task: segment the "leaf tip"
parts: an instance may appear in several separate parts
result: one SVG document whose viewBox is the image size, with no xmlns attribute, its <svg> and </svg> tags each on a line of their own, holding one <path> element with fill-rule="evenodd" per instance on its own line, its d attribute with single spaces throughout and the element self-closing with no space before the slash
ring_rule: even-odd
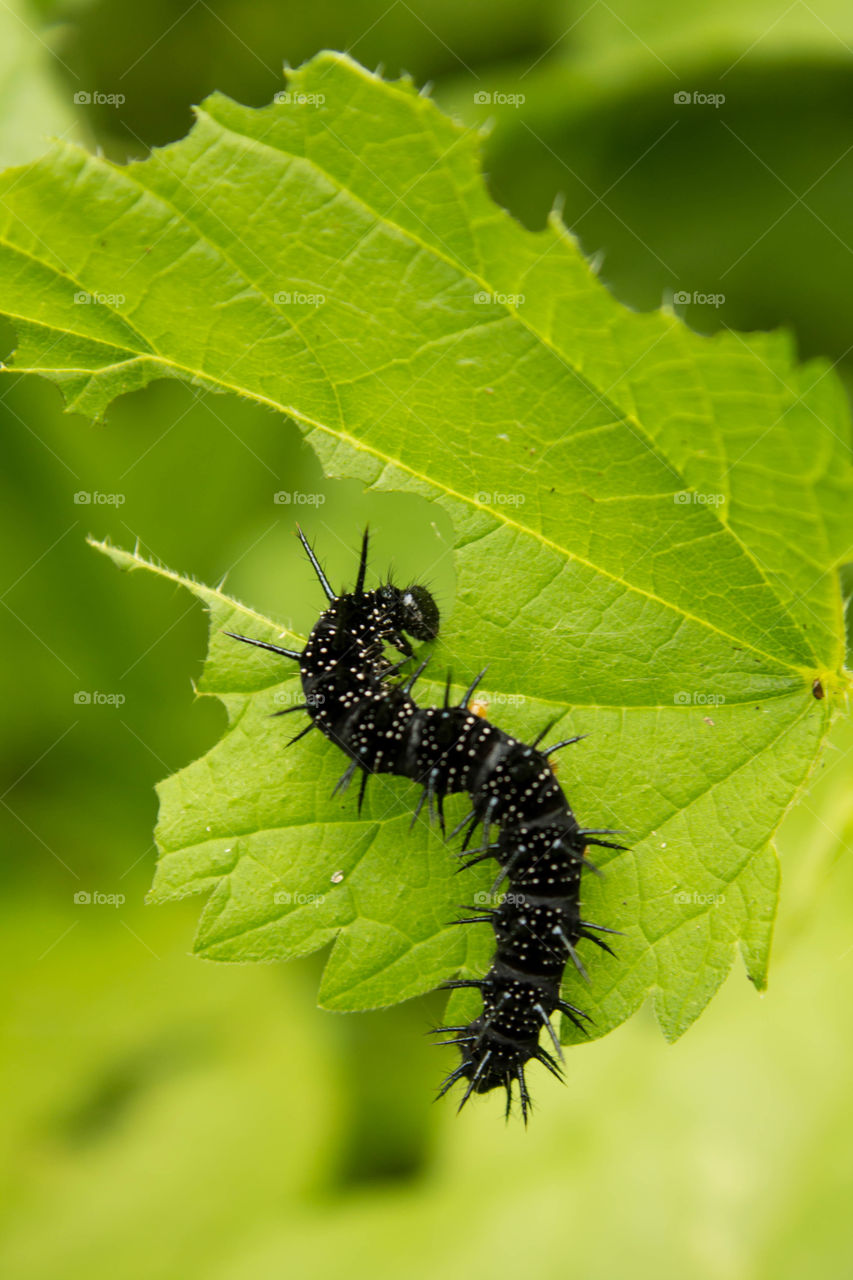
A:
<svg viewBox="0 0 853 1280">
<path fill-rule="evenodd" d="M 759 994 L 763 994 L 767 989 L 768 983 L 770 946 L 770 940 L 768 935 L 767 946 L 757 948 L 744 938 L 739 941 L 738 946 L 748 979 Z"/>
</svg>

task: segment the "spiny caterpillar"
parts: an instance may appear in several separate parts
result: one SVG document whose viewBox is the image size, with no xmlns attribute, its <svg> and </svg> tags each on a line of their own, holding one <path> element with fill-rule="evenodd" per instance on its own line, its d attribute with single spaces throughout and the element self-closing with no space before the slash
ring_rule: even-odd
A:
<svg viewBox="0 0 853 1280">
<path fill-rule="evenodd" d="M 558 1059 L 538 1042 L 544 1027 L 558 1058 L 563 1056 L 551 1019 L 559 1011 L 580 1029 L 588 1016 L 560 996 L 563 970 L 570 959 L 584 978 L 587 974 L 576 946 L 584 938 L 613 954 L 599 934 L 618 932 L 582 919 L 579 901 L 581 879 L 587 845 L 625 848 L 602 838 L 615 832 L 580 828 L 547 758 L 579 738 L 573 737 L 540 751 L 538 746 L 554 723 L 549 724 L 531 745 L 524 744 L 474 712 L 470 701 L 485 672 L 476 677 L 458 705 L 449 705 L 450 676 L 442 707 L 419 707 L 410 695 L 427 662 L 404 678 L 399 673 L 415 656 L 408 638 L 428 642 L 439 634 L 439 610 L 429 591 L 417 583 L 403 589 L 388 581 L 366 591 L 368 533 L 365 529 L 355 589 L 336 594 L 300 528 L 298 534 L 329 603 L 300 652 L 228 632 L 229 636 L 298 662 L 305 702 L 276 715 L 305 710 L 311 723 L 290 741 L 294 742 L 316 727 L 351 759 L 335 790 L 344 789 L 360 769 L 359 811 L 370 775 L 384 773 L 408 778 L 424 786 L 412 822 L 427 802 L 430 817 L 436 812 L 444 834 L 444 797 L 462 791 L 470 796 L 470 811 L 451 833 L 451 838 L 467 827 L 462 849 L 463 868 L 493 857 L 501 867 L 495 890 L 505 878 L 509 887 L 498 907 L 470 907 L 459 924 L 489 922 L 498 944 L 491 966 L 483 978 L 449 980 L 447 988 L 476 988 L 482 995 L 483 1011 L 469 1024 L 438 1028 L 461 1052 L 461 1063 L 444 1079 L 439 1097 L 459 1079 L 467 1082 L 460 1109 L 472 1094 L 505 1088 L 509 1114 L 515 1081 L 525 1122 L 531 1105 L 523 1068 L 534 1058 L 560 1078 Z M 472 835 L 482 823 L 482 844 L 469 850 Z M 402 661 L 390 662 L 385 645 L 403 655 Z"/>
</svg>

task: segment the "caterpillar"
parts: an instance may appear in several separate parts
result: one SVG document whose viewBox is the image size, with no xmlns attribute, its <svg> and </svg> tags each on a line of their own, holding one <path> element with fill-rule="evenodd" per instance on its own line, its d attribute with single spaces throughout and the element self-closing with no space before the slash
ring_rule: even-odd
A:
<svg viewBox="0 0 853 1280">
<path fill-rule="evenodd" d="M 411 694 L 429 659 L 405 677 L 401 670 L 416 657 L 410 641 L 433 641 L 439 632 L 440 612 L 429 590 L 416 583 L 402 589 L 389 580 L 366 590 L 369 532 L 363 534 L 356 585 L 351 592 L 335 593 L 302 530 L 296 530 L 328 602 L 301 652 L 229 632 L 230 637 L 298 662 L 305 702 L 274 714 L 306 711 L 310 722 L 290 742 L 318 729 L 350 758 L 334 792 L 345 789 L 360 769 L 359 812 L 370 775 L 386 773 L 412 779 L 423 788 L 412 818 L 413 825 L 425 803 L 446 836 L 444 801 L 449 794 L 466 792 L 471 809 L 450 834 L 451 839 L 465 828 L 462 869 L 493 857 L 501 868 L 493 890 L 506 878 L 509 889 L 495 908 L 467 907 L 458 924 L 489 923 L 495 932 L 496 953 L 484 978 L 449 980 L 446 989 L 475 988 L 482 994 L 483 1011 L 468 1024 L 435 1028 L 461 1051 L 461 1063 L 443 1080 L 438 1097 L 458 1081 L 467 1082 L 460 1109 L 472 1095 L 504 1087 L 508 1117 L 516 1083 L 525 1124 L 531 1104 L 525 1076 L 525 1064 L 536 1059 L 560 1079 L 562 1050 L 551 1020 L 559 1011 L 581 1030 L 589 1016 L 560 996 L 562 974 L 570 960 L 584 979 L 588 977 L 576 946 L 585 939 L 614 954 L 600 934 L 619 932 L 581 918 L 580 881 L 585 867 L 597 871 L 585 854 L 589 844 L 618 849 L 626 847 L 603 838 L 616 831 L 580 828 L 548 759 L 551 755 L 580 739 L 574 736 L 540 751 L 539 746 L 556 721 L 550 721 L 532 744 L 525 744 L 491 723 L 470 702 L 486 671 L 480 671 L 457 705 L 451 705 L 449 674 L 442 707 L 418 707 Z M 543 1029 L 550 1038 L 553 1054 L 539 1042 Z M 385 652 L 389 646 L 403 657 L 393 663 Z M 482 843 L 468 847 L 479 827 Z"/>
</svg>

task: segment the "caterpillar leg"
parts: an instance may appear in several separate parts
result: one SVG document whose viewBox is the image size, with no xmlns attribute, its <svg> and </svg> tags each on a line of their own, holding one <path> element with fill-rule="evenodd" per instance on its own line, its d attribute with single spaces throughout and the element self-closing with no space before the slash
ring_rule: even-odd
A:
<svg viewBox="0 0 853 1280">
<path fill-rule="evenodd" d="M 529 1112 L 531 1108 L 531 1100 L 526 1086 L 523 1065 L 519 1065 L 515 1073 L 519 1084 L 519 1092 L 521 1108 L 525 1126 L 527 1125 Z M 509 1079 L 506 1084 L 507 1094 L 507 1101 L 506 1118 L 509 1119 L 512 1098 L 511 1085 Z"/>
<path fill-rule="evenodd" d="M 370 775 L 369 771 L 365 769 L 362 774 L 357 805 L 357 811 L 360 816 L 361 813 L 367 785 Z"/>
<path fill-rule="evenodd" d="M 287 746 L 293 745 L 310 732 L 317 727 L 313 721 L 311 723 L 298 733 L 285 744 Z"/>
<path fill-rule="evenodd" d="M 366 526 L 363 534 L 359 565 L 358 575 L 355 590 L 355 595 L 361 595 L 364 590 L 364 585 L 366 576 L 368 552 L 369 532 L 369 526 Z"/>
<path fill-rule="evenodd" d="M 258 647 L 295 660 L 300 661 L 302 657 L 301 652 L 286 648 L 277 646 L 270 643 L 247 637 L 240 634 L 225 631 L 223 634 L 253 646 Z"/>
<path fill-rule="evenodd" d="M 315 572 L 327 598 L 330 602 L 335 600 L 336 596 L 313 550 L 307 540 L 300 526 L 297 523 L 296 527 L 298 536 L 303 547 Z"/>
<path fill-rule="evenodd" d="M 463 709 L 467 709 L 471 698 L 487 672 L 487 667 L 481 670 L 472 682 L 466 691 L 459 705 Z"/>
<path fill-rule="evenodd" d="M 353 760 L 338 780 L 332 792 L 333 797 L 339 793 L 346 791 L 358 766 L 357 761 Z"/>
<path fill-rule="evenodd" d="M 563 740 L 553 745 L 542 752 L 543 756 L 548 757 L 554 753 L 566 747 L 582 740 L 589 735 L 576 735 L 567 739 Z"/>
</svg>

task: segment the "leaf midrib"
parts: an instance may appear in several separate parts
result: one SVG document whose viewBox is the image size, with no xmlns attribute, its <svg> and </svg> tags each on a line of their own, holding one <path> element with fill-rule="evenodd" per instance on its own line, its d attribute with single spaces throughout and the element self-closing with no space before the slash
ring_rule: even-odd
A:
<svg viewBox="0 0 853 1280">
<path fill-rule="evenodd" d="M 265 403 L 305 424 L 347 443 L 353 451 L 370 453 L 386 466 L 396 467 L 433 489 L 491 516 L 493 520 L 518 531 L 557 553 L 558 557 L 581 564 L 609 580 L 617 582 L 625 591 L 642 596 L 683 618 L 719 635 L 730 644 L 737 643 L 773 666 L 793 672 L 801 678 L 806 677 L 809 668 L 765 652 L 760 646 L 724 630 L 705 618 L 701 618 L 639 585 L 632 584 L 616 573 L 605 570 L 586 558 L 568 549 L 529 526 L 511 518 L 507 513 L 489 507 L 488 511 L 474 499 L 427 475 L 422 474 L 398 458 L 394 458 L 373 445 L 366 444 L 341 428 L 335 429 L 310 417 L 307 413 L 299 411 L 244 387 L 238 387 L 202 369 L 193 369 L 165 356 L 154 348 L 139 352 L 130 347 L 115 346 L 115 349 L 125 349 L 133 360 L 153 360 L 191 378 L 204 378 L 241 396 L 247 396 L 261 403 Z M 445 262 L 457 274 L 461 273 L 474 284 L 488 284 L 487 280 L 467 268 L 458 258 L 449 256 L 408 229 L 387 219 L 348 188 L 344 187 L 313 159 L 290 152 L 285 152 L 267 142 L 236 132 L 205 111 L 199 108 L 199 115 L 204 117 L 214 127 L 248 148 L 259 148 L 280 158 L 286 154 L 290 159 L 320 175 L 343 196 L 359 205 L 373 218 L 389 230 L 406 238 L 424 251 Z M 513 306 L 507 304 L 506 311 L 539 343 L 557 359 L 597 402 L 608 408 L 615 420 L 620 422 L 629 430 L 635 430 L 655 457 L 669 467 L 673 474 L 685 483 L 683 476 L 652 443 L 647 434 L 634 416 L 620 410 L 603 394 L 599 394 L 597 390 L 581 372 L 571 365 L 548 337 L 527 322 Z M 184 223 L 198 235 L 235 270 L 251 289 L 255 289 L 262 299 L 265 295 L 248 274 L 238 266 L 219 243 L 203 236 L 195 222 L 180 214 L 176 207 L 150 188 L 116 166 L 111 166 L 118 180 L 123 180 L 179 216 L 183 216 Z M 719 521 L 720 526 L 733 538 L 744 555 L 757 571 L 761 580 L 781 611 L 785 612 L 785 605 L 750 552 L 730 527 Z M 125 316 L 121 316 L 113 308 L 109 308 L 110 312 L 120 324 L 147 346 L 146 339 L 141 336 Z M 808 650 L 816 667 L 820 664 L 815 651 L 802 631 L 798 631 L 799 640 Z M 75 283 L 73 276 L 62 273 L 54 263 L 46 262 L 41 266 L 71 283 Z M 62 332 L 49 324 L 30 320 L 27 322 L 46 329 L 51 333 Z M 37 261 L 25 252 L 4 239 L 11 252 L 20 253 L 32 261 Z M 96 378 L 97 370 L 86 369 L 78 372 L 86 372 L 87 378 Z M 74 370 L 65 367 L 63 371 L 66 376 Z M 790 614 L 784 614 L 794 626 L 794 621 Z M 391 91 L 400 95 L 400 91 L 391 87 Z M 334 383 L 330 383 L 327 375 L 327 382 L 334 390 Z M 41 367 L 42 375 L 47 370 Z M 87 163 L 92 159 L 86 155 Z"/>
<path fill-rule="evenodd" d="M 187 588 L 203 598 L 208 595 L 230 609 L 236 608 L 255 620 L 270 628 L 282 637 L 305 639 L 286 628 L 277 626 L 274 622 L 216 589 L 201 585 L 175 572 L 108 542 L 88 537 L 88 544 L 109 556 L 116 554 L 135 565 L 149 570 Z M 541 535 L 531 535 L 539 538 L 542 543 L 560 554 L 584 564 L 595 572 L 599 572 L 624 586 L 626 590 L 636 591 L 682 617 L 703 626 L 745 649 L 749 649 L 782 670 L 791 671 L 802 678 L 812 678 L 809 669 L 786 663 L 750 645 L 739 637 L 732 636 L 702 619 L 694 616 L 657 596 L 640 588 L 631 586 L 614 575 L 607 574 L 595 565 L 568 551 Z M 482 506 L 472 499 L 465 499 L 454 491 L 447 489 L 447 493 L 471 504 L 488 514 L 492 514 L 491 508 Z M 319 430 L 330 430 L 302 415 L 301 419 Z M 528 530 L 503 516 L 504 522 L 515 527 L 523 534 Z M 410 471 L 412 475 L 425 483 L 439 487 L 418 473 Z M 390 457 L 387 461 L 389 465 L 397 465 Z M 537 697 L 537 701 L 549 701 Z M 603 705 L 596 702 L 595 707 Z"/>
<path fill-rule="evenodd" d="M 418 472 L 400 459 L 394 459 L 377 447 L 358 440 L 345 430 L 333 428 L 310 417 L 305 413 L 247 388 L 238 386 L 204 370 L 191 368 L 165 356 L 156 350 L 135 351 L 132 347 L 116 345 L 115 350 L 126 350 L 130 360 L 154 360 L 184 376 L 204 379 L 236 394 L 252 398 L 294 418 L 305 425 L 325 432 L 358 452 L 369 453 L 385 465 L 395 467 L 426 485 L 480 511 L 486 510 L 472 498 L 431 477 Z M 719 635 L 730 643 L 739 643 L 766 662 L 804 678 L 810 669 L 766 652 L 757 645 L 731 634 L 642 587 L 606 570 L 526 525 L 490 508 L 487 513 L 494 519 L 549 548 L 567 560 L 572 560 L 617 583 L 626 590 L 655 602 L 675 614 Z M 406 237 L 425 252 L 441 259 L 457 273 L 461 273 L 475 284 L 489 284 L 484 278 L 471 271 L 457 259 L 446 255 L 406 228 L 389 221 L 374 208 L 330 175 L 312 159 L 289 152 L 284 152 L 272 145 L 237 132 L 200 108 L 199 113 L 215 127 L 245 146 L 271 152 L 278 157 L 286 155 L 324 177 L 335 190 L 359 205 L 382 225 L 399 235 Z M 620 410 L 567 361 L 545 334 L 531 326 L 517 310 L 508 305 L 506 310 L 539 343 L 553 355 L 592 397 L 611 411 L 615 420 L 630 430 L 636 430 L 654 456 L 666 464 L 684 484 L 684 477 L 652 443 L 636 418 Z M 759 577 L 780 609 L 784 611 L 785 605 L 751 554 L 731 528 L 720 521 L 721 527 L 732 537 L 758 573 Z M 173 212 L 175 207 L 154 191 L 125 174 L 116 166 L 112 166 L 118 179 L 126 181 Z M 251 277 L 238 267 L 217 242 L 206 238 L 205 242 L 221 255 L 250 287 L 256 288 Z M 109 309 L 120 324 L 146 343 L 126 318 Z M 97 376 L 98 370 L 74 369 L 67 366 L 56 374 L 84 373 L 91 378 Z M 42 263 L 49 271 L 73 283 L 75 278 L 64 274 L 53 263 Z M 49 324 L 20 317 L 24 321 L 52 332 L 66 332 Z M 798 632 L 801 642 L 809 648 L 815 667 L 820 664 L 804 633 Z M 201 236 L 196 224 L 183 215 L 185 225 Z M 12 252 L 25 254 L 23 250 L 4 241 Z M 42 366 L 37 371 L 43 375 L 48 367 Z"/>
<path fill-rule="evenodd" d="M 427 254 L 439 259 L 475 285 L 490 287 L 491 282 L 456 257 L 423 239 L 414 231 L 390 220 L 376 208 L 340 182 L 313 158 L 290 151 L 284 151 L 262 139 L 256 139 L 235 131 L 199 106 L 196 115 L 203 116 L 223 132 L 240 141 L 301 163 L 326 179 L 335 190 L 351 200 L 389 231 L 401 235 Z M 627 429 L 635 432 L 652 454 L 660 461 L 688 488 L 686 478 L 649 435 L 638 418 L 614 403 L 606 392 L 599 391 L 580 370 L 576 368 L 543 331 L 535 327 L 510 303 L 500 303 L 501 307 L 558 361 L 596 401 L 610 411 L 615 421 L 624 424 Z M 721 527 L 733 539 L 781 608 L 786 604 L 777 594 L 763 567 L 736 531 L 715 510 L 713 514 Z M 553 245 L 562 241 L 566 234 L 562 223 L 549 223 L 555 233 L 555 240 L 541 256 L 545 256 Z M 333 62 L 341 62 L 352 70 L 363 72 L 362 68 L 348 59 L 332 58 Z M 393 204 L 402 204 L 413 217 L 422 221 L 400 195 Z M 661 312 L 660 323 L 671 331 L 677 326 Z M 805 636 L 800 633 L 817 666 L 819 658 Z M 383 82 L 389 90 L 404 98 L 403 94 L 391 83 Z M 339 142 L 336 134 L 324 124 L 325 129 Z M 662 340 L 665 329 L 652 345 Z M 240 274 L 251 283 L 250 279 L 241 269 Z M 460 130 L 460 138 L 470 131 Z M 424 100 L 425 106 L 434 105 Z"/>
<path fill-rule="evenodd" d="M 257 149 L 272 153 L 280 160 L 284 156 L 320 176 L 340 194 L 357 205 L 388 231 L 405 238 L 425 253 L 441 261 L 475 285 L 488 286 L 490 282 L 455 256 L 428 242 L 412 230 L 390 219 L 318 164 L 315 158 L 292 151 L 285 151 L 275 145 L 234 130 L 200 106 L 196 114 L 248 150 Z M 463 502 L 478 506 L 473 500 L 429 477 L 419 475 L 404 463 L 356 440 L 341 428 L 337 430 L 313 421 L 309 417 L 268 398 L 234 385 L 201 369 L 192 369 L 164 355 L 151 345 L 129 320 L 107 304 L 107 308 L 118 322 L 129 330 L 148 350 L 141 352 L 95 338 L 104 345 L 126 350 L 131 359 L 152 359 L 192 377 L 203 377 L 239 395 L 247 395 L 293 416 L 298 420 L 326 431 L 356 449 L 370 452 L 387 464 L 394 465 Z M 573 365 L 545 332 L 531 324 L 511 303 L 501 304 L 505 311 L 567 370 L 595 401 L 605 407 L 616 422 L 636 434 L 653 455 L 686 487 L 686 478 L 650 436 L 636 416 L 616 405 L 605 392 L 599 391 L 582 372 Z M 111 170 L 118 181 L 124 182 L 160 205 L 178 219 L 205 244 L 263 300 L 272 305 L 272 300 L 251 274 L 246 271 L 219 241 L 210 237 L 196 221 L 158 191 L 138 180 L 130 165 L 123 167 L 112 165 Z M 610 574 L 516 521 L 508 521 L 501 511 L 498 518 L 563 554 L 616 581 L 627 590 L 634 591 L 671 608 L 682 617 L 697 621 L 731 641 L 736 638 L 714 627 L 712 623 L 695 617 L 638 586 L 631 585 L 616 575 Z M 752 552 L 735 530 L 715 510 L 713 514 L 720 528 L 733 539 L 781 610 L 785 611 L 786 605 Z M 18 253 L 70 283 L 82 286 L 81 282 L 52 263 L 42 262 L 4 238 L 0 241 L 13 253 Z M 298 333 L 305 347 L 323 373 L 340 409 L 337 383 L 330 378 L 317 354 L 293 321 L 284 317 L 291 333 Z M 745 642 L 747 647 L 760 656 L 804 675 L 807 669 L 764 653 L 758 646 Z M 820 660 L 807 636 L 799 629 L 798 636 L 809 651 L 816 667 Z M 330 58 L 331 62 L 344 64 L 351 72 L 365 73 L 348 59 Z M 23 321 L 45 328 L 52 332 L 74 332 L 16 316 Z M 385 87 L 410 106 L 412 101 L 391 83 Z M 565 230 L 558 225 L 552 247 L 560 242 Z M 394 203 L 401 203 L 414 218 L 418 217 L 399 196 Z M 94 378 L 98 370 L 79 370 Z M 661 323 L 672 329 L 674 322 L 667 325 L 666 318 L 661 315 Z M 85 163 L 92 163 L 92 157 L 84 151 Z M 82 340 L 91 340 L 86 335 L 76 334 Z M 464 138 L 466 132 L 460 129 L 459 140 Z M 81 149 L 71 145 L 67 150 L 76 151 Z M 795 620 L 786 613 L 793 626 Z M 64 373 L 75 371 L 66 367 Z M 425 102 L 422 110 L 431 104 Z M 664 336 L 663 331 L 656 340 Z"/>
</svg>

